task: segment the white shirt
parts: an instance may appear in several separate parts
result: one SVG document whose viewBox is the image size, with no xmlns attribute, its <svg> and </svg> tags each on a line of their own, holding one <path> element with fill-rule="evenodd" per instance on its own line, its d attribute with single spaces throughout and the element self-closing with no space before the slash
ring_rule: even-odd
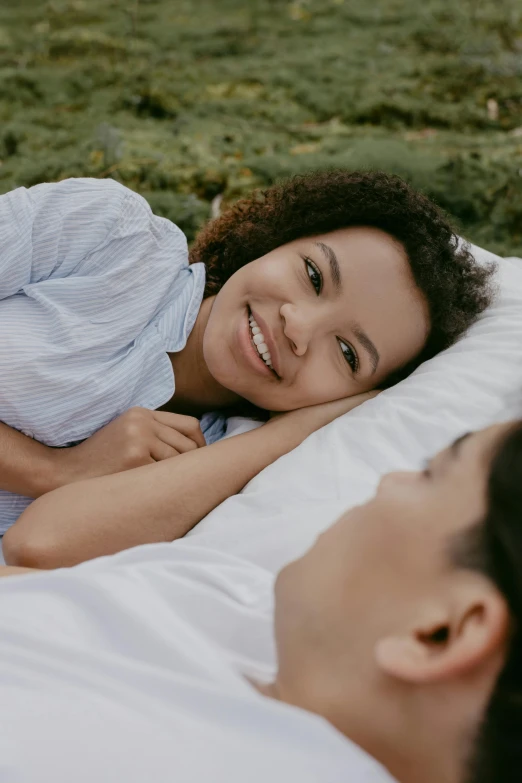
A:
<svg viewBox="0 0 522 783">
<path fill-rule="evenodd" d="M 141 547 L 50 574 L 19 576 L 0 580 L 0 776 L 1 783 L 141 783 L 145 780 L 166 783 L 391 783 L 391 778 L 376 762 L 319 717 L 260 695 L 244 675 L 269 681 L 276 669 L 272 626 L 272 577 L 264 570 L 242 560 L 182 542 Z"/>
<path fill-rule="evenodd" d="M 166 219 L 153 215 L 145 199 L 112 180 L 74 179 L 15 190 L 0 197 L 0 420 L 48 446 L 65 446 L 83 440 L 134 405 L 156 410 L 174 395 L 174 374 L 167 352 L 181 351 L 195 322 L 203 296 L 205 277 L 204 264 L 189 265 L 186 238 L 179 228 Z M 14 522 L 31 500 L 0 490 L 0 535 Z M 211 443 L 223 434 L 224 423 L 206 420 L 201 426 Z"/>
</svg>

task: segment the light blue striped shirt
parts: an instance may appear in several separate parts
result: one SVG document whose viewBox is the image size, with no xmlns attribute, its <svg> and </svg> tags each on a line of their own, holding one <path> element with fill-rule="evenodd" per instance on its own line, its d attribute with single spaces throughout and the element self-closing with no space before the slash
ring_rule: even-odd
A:
<svg viewBox="0 0 522 783">
<path fill-rule="evenodd" d="M 64 446 L 83 440 L 134 405 L 156 410 L 174 394 L 174 374 L 167 352 L 181 351 L 195 322 L 203 296 L 205 273 L 203 264 L 189 265 L 186 238 L 179 228 L 166 219 L 153 215 L 145 199 L 112 180 L 74 179 L 15 190 L 0 197 L 0 421 L 50 446 Z M 0 490 L 0 536 L 32 500 Z M 209 417 L 201 422 L 208 442 L 224 434 L 223 417 Z"/>
</svg>

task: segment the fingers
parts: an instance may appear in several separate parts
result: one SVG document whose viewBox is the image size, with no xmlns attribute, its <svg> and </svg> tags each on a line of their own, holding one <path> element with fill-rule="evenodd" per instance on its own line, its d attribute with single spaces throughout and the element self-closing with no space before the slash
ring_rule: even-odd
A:
<svg viewBox="0 0 522 783">
<path fill-rule="evenodd" d="M 178 451 L 167 444 L 163 443 L 160 439 L 155 439 L 155 440 L 150 450 L 151 461 L 158 462 L 179 455 Z"/>
<path fill-rule="evenodd" d="M 199 447 L 205 446 L 206 444 L 201 428 L 199 420 L 194 417 L 181 415 L 163 411 L 154 411 L 154 419 L 160 424 L 180 433 L 188 438 L 192 441 Z"/>
<path fill-rule="evenodd" d="M 185 453 L 199 448 L 195 441 L 174 429 L 165 425 L 157 423 L 155 426 L 155 433 L 156 438 L 169 448 L 176 450 L 177 453 Z"/>
</svg>

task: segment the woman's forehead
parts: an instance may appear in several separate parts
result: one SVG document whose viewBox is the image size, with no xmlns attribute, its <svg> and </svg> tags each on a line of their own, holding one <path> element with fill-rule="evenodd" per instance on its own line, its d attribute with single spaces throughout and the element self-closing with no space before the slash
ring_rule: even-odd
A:
<svg viewBox="0 0 522 783">
<path fill-rule="evenodd" d="M 415 283 L 407 257 L 401 245 L 388 235 L 377 229 L 354 227 L 311 238 L 315 258 L 326 268 L 336 293 L 349 307 L 356 307 L 359 303 L 362 309 L 368 310 L 378 308 L 383 311 L 383 317 L 395 306 L 402 307 L 422 304 L 424 318 L 428 318 L 428 308 L 424 296 Z M 383 324 L 389 330 L 389 323 Z"/>
<path fill-rule="evenodd" d="M 360 253 L 364 254 L 381 252 L 381 258 L 393 259 L 400 259 L 405 267 L 409 269 L 406 251 L 400 242 L 389 234 L 379 228 L 364 226 L 352 226 L 343 228 L 310 238 L 314 241 L 320 241 L 334 245 L 337 251 L 347 260 L 346 255 Z M 355 259 L 360 259 L 356 254 Z M 368 261 L 363 257 L 361 260 Z"/>
</svg>

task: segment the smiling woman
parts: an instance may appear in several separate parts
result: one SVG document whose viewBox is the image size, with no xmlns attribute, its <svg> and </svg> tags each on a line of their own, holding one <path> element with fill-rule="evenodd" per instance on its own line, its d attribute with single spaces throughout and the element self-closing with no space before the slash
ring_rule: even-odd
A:
<svg viewBox="0 0 522 783">
<path fill-rule="evenodd" d="M 429 332 L 429 309 L 424 295 L 416 286 L 403 248 L 387 234 L 375 228 L 349 227 L 313 237 L 304 237 L 277 248 L 238 270 L 213 300 L 203 339 L 203 351 L 206 365 L 215 380 L 223 386 L 260 407 L 272 410 L 288 410 L 356 394 L 374 388 L 392 373 L 421 352 Z M 271 369 L 260 356 L 260 349 L 271 360 Z"/>
<path fill-rule="evenodd" d="M 285 411 L 334 399 L 392 383 L 407 375 L 415 366 L 452 343 L 488 304 L 490 270 L 477 266 L 465 248 L 461 247 L 439 208 L 398 178 L 379 172 L 328 171 L 297 177 L 238 203 L 202 231 L 191 252 L 191 262 L 204 262 L 207 271 L 206 296 L 193 337 L 186 350 L 196 350 L 196 336 L 211 378 L 228 391 L 223 397 L 231 405 L 241 397 L 262 408 Z M 274 370 L 269 374 L 250 350 L 254 335 L 248 333 L 248 320 L 252 313 L 263 337 Z M 192 394 L 178 387 L 179 399 Z M 209 377 L 204 385 L 208 392 L 211 386 Z"/>
<path fill-rule="evenodd" d="M 33 499 L 46 494 L 5 534 L 4 550 L 13 563 L 61 565 L 141 543 L 183 535 L 218 503 L 244 486 L 262 468 L 296 446 L 313 431 L 367 399 L 368 393 L 405 375 L 424 359 L 453 342 L 488 304 L 490 270 L 476 265 L 437 207 L 398 178 L 379 173 L 332 171 L 299 177 L 239 202 L 201 232 L 189 258 L 185 238 L 175 225 L 153 214 L 143 198 L 112 181 L 72 180 L 20 189 L 0 198 L 0 332 L 10 336 L 0 343 L 0 515 L 0 530 L 9 528 Z M 287 413 L 255 431 L 202 449 L 217 438 L 202 430 L 196 416 L 217 409 L 245 408 Z M 174 465 L 154 465 L 176 456 Z"/>
</svg>

